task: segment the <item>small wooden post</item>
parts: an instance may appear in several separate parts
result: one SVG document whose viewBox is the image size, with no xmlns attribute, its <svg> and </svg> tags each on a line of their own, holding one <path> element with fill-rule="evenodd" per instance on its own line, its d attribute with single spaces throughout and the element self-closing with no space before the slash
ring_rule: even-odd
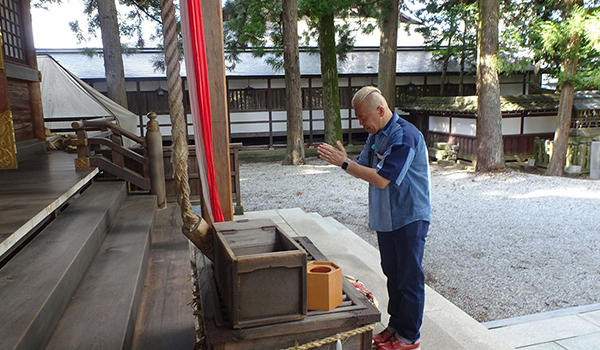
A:
<svg viewBox="0 0 600 350">
<path fill-rule="evenodd" d="M 165 182 L 162 137 L 157 120 L 157 114 L 151 111 L 148 115 L 149 120 L 147 124 L 146 140 L 148 149 L 149 167 L 150 172 L 151 188 L 150 193 L 157 196 L 158 209 L 162 209 L 166 208 L 166 187 Z"/>
<path fill-rule="evenodd" d="M 82 121 L 72 122 L 72 128 L 76 130 L 77 139 L 75 143 L 77 147 L 77 151 L 78 157 L 74 161 L 76 170 L 84 170 L 90 168 L 90 151 L 88 145 L 88 137 L 87 132 L 84 127 Z"/>
<path fill-rule="evenodd" d="M 230 143 L 230 155 L 231 167 L 230 165 L 231 173 L 231 185 L 233 190 L 232 192 L 235 198 L 235 202 L 234 215 L 243 215 L 244 213 L 243 207 L 241 203 L 241 193 L 239 165 L 239 150 L 242 146 L 242 143 Z"/>
</svg>

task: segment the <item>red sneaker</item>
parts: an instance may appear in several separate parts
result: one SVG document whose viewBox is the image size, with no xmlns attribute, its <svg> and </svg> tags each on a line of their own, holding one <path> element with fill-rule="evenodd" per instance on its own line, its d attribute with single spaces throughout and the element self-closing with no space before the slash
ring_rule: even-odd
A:
<svg viewBox="0 0 600 350">
<path fill-rule="evenodd" d="M 420 343 L 412 344 L 408 344 L 403 342 L 399 340 L 395 337 L 391 337 L 393 338 L 387 342 L 382 343 L 378 345 L 377 346 L 377 350 L 419 350 L 420 348 Z"/>
<path fill-rule="evenodd" d="M 394 335 L 393 333 L 389 332 L 386 327 L 386 329 L 379 333 L 373 336 L 373 345 L 378 345 L 389 341 Z"/>
</svg>

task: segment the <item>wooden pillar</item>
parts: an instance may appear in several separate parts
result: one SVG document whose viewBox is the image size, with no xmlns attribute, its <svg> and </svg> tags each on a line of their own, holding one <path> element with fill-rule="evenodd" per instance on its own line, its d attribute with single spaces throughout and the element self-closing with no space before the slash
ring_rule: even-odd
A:
<svg viewBox="0 0 600 350">
<path fill-rule="evenodd" d="M 309 146 L 313 148 L 313 114 L 312 93 L 312 79 L 310 76 L 308 79 L 308 97 L 309 119 Z"/>
<path fill-rule="evenodd" d="M 268 111 L 269 129 L 269 150 L 273 150 L 274 148 L 273 133 L 273 118 L 271 98 L 271 80 L 269 77 L 267 80 L 268 85 L 267 87 L 266 98 L 266 102 Z"/>
<path fill-rule="evenodd" d="M 348 86 L 347 90 L 348 100 L 349 105 L 348 106 L 348 146 L 352 146 L 352 104 L 351 102 L 353 97 L 352 90 L 352 83 L 351 76 L 348 76 L 348 82 L 347 86 Z"/>
<path fill-rule="evenodd" d="M 36 138 L 41 141 L 46 141 L 44 118 L 40 84 L 41 80 L 28 82 L 28 86 L 31 112 L 30 116 L 33 128 L 33 133 Z M 38 69 L 36 52 L 33 37 L 30 12 L 30 0 L 21 0 L 23 14 L 22 19 L 23 23 L 22 27 L 23 31 L 24 48 L 26 53 L 27 63 L 29 67 L 35 70 Z"/>
<path fill-rule="evenodd" d="M 147 124 L 146 140 L 148 148 L 148 156 L 150 164 L 149 169 L 151 184 L 151 194 L 156 195 L 158 208 L 162 209 L 166 208 L 166 190 L 164 166 L 162 139 L 158 122 L 156 121 L 157 115 L 152 112 L 148 114 L 149 120 Z"/>
<path fill-rule="evenodd" d="M 221 0 L 207 0 L 201 2 L 203 17 L 204 32 L 206 47 L 211 108 L 214 165 L 217 181 L 217 190 L 225 221 L 233 221 L 233 209 L 229 152 L 229 133 L 227 115 L 227 98 L 224 57 L 223 33 L 222 4 Z"/>
</svg>

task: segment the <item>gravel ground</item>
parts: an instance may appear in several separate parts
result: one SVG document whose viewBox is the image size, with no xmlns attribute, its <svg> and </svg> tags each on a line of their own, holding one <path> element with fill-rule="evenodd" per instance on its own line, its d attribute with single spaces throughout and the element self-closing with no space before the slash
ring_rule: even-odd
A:
<svg viewBox="0 0 600 350">
<path fill-rule="evenodd" d="M 479 321 L 488 321 L 600 302 L 600 182 L 586 179 L 549 177 L 517 172 L 482 174 L 456 167 L 445 167 L 433 164 L 431 168 L 432 182 L 432 221 L 426 245 L 424 264 L 428 285 Z M 245 211 L 301 207 L 305 211 L 333 217 L 371 244 L 377 247 L 375 234 L 368 229 L 367 197 L 368 185 L 317 158 L 308 158 L 306 166 L 283 166 L 278 162 L 256 163 L 244 163 L 240 165 L 242 202 Z"/>
</svg>

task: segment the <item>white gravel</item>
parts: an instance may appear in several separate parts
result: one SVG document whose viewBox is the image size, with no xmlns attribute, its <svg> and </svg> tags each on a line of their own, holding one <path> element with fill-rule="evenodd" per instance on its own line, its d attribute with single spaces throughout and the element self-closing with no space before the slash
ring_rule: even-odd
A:
<svg viewBox="0 0 600 350">
<path fill-rule="evenodd" d="M 432 221 L 426 246 L 424 262 L 428 285 L 479 321 L 488 321 L 548 311 L 575 306 L 600 303 L 600 182 L 586 179 L 549 177 L 516 172 L 481 174 L 458 167 L 445 167 L 433 164 L 431 168 L 432 182 Z M 242 202 L 245 211 L 301 207 L 307 212 L 316 212 L 325 217 L 331 216 L 377 248 L 376 235 L 368 229 L 367 197 L 368 185 L 317 158 L 308 158 L 306 166 L 282 166 L 279 162 L 245 163 L 240 165 Z"/>
</svg>

